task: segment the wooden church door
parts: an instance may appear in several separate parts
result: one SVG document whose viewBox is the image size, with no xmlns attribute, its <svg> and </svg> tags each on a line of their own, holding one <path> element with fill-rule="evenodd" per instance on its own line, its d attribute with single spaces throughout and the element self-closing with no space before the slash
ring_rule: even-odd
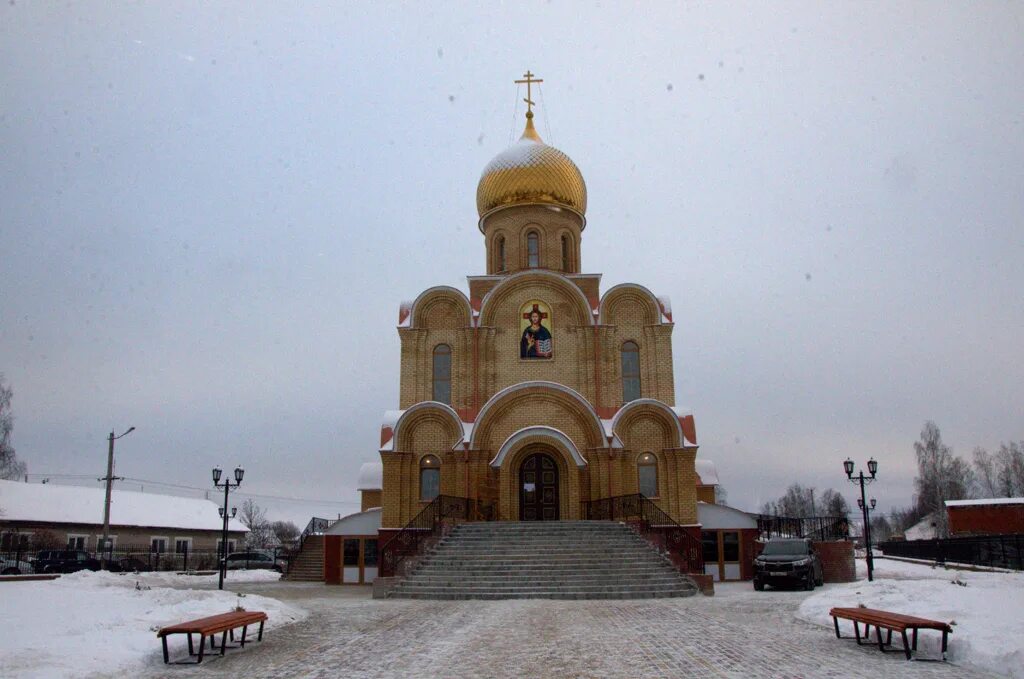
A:
<svg viewBox="0 0 1024 679">
<path fill-rule="evenodd" d="M 558 469 L 554 461 L 549 455 L 542 453 L 534 453 L 525 459 L 520 468 L 519 476 L 520 486 L 520 521 L 559 520 Z"/>
</svg>

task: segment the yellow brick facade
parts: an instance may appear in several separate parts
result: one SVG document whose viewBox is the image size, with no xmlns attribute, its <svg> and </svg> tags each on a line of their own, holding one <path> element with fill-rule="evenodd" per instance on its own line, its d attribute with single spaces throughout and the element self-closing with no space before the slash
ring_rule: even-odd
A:
<svg viewBox="0 0 1024 679">
<path fill-rule="evenodd" d="M 426 505 L 421 480 L 434 477 L 424 459 L 440 461 L 440 493 L 479 500 L 503 520 L 520 520 L 523 495 L 522 462 L 536 452 L 549 456 L 557 468 L 557 517 L 564 519 L 580 518 L 582 501 L 640 492 L 638 457 L 648 452 L 657 458 L 657 504 L 681 524 L 697 523 L 698 478 L 694 466 L 697 447 L 692 415 L 675 409 L 671 309 L 642 285 L 619 284 L 601 293 L 600 275 L 582 273 L 582 246 L 586 223 L 581 211 L 526 200 L 486 212 L 479 221 L 485 250 L 484 275 L 470 276 L 468 293 L 444 285 L 426 290 L 400 313 L 401 366 L 399 412 L 382 426 L 380 457 L 383 463 L 382 527 L 400 529 Z M 544 322 L 553 346 L 551 358 L 521 358 L 520 349 L 524 309 L 537 300 L 551 310 Z M 639 398 L 627 402 L 623 387 L 623 346 L 628 341 L 638 346 Z"/>
</svg>

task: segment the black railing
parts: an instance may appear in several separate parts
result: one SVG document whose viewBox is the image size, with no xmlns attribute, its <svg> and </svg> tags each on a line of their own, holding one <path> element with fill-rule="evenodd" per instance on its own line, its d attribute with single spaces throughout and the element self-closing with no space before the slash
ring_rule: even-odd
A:
<svg viewBox="0 0 1024 679">
<path fill-rule="evenodd" d="M 844 540 L 849 538 L 849 522 L 846 517 L 838 516 L 804 517 L 788 517 L 768 515 L 758 515 L 757 522 L 761 540 L 767 540 L 773 537 L 806 538 L 816 541 L 829 541 Z"/>
<path fill-rule="evenodd" d="M 30 544 L 23 544 L 0 550 L 0 557 L 6 570 L 17 570 L 21 574 L 40 572 L 63 572 L 76 569 L 98 570 L 101 560 L 107 561 L 107 569 L 113 572 L 156 571 L 199 571 L 216 569 L 220 555 L 216 548 L 193 549 L 186 545 L 177 550 L 155 549 L 150 545 L 144 544 L 119 544 L 107 550 L 82 550 L 66 547 L 41 547 Z M 229 561 L 229 568 L 265 568 L 271 565 L 283 567 L 279 560 L 283 558 L 284 549 L 279 548 L 244 551 L 235 548 L 231 553 L 239 556 Z M 73 563 L 71 556 L 84 551 L 91 561 Z M 272 563 L 255 556 L 257 552 L 272 557 Z"/>
<path fill-rule="evenodd" d="M 878 547 L 887 556 L 892 556 L 933 561 L 943 564 L 952 563 L 1002 568 L 1017 570 L 1024 570 L 1024 533 L 1004 535 L 974 536 L 937 539 L 882 542 Z"/>
<path fill-rule="evenodd" d="M 641 494 L 631 494 L 581 502 L 583 518 L 587 520 L 616 520 L 635 523 L 638 530 L 646 539 L 662 549 L 682 572 L 704 574 L 704 563 L 702 545 L 699 539 L 673 519 L 650 499 Z"/>
<path fill-rule="evenodd" d="M 491 520 L 493 507 L 480 504 L 478 500 L 454 496 L 439 495 L 382 547 L 380 557 L 380 576 L 385 577 L 393 576 L 401 573 L 403 567 L 408 568 L 413 558 L 423 553 L 429 544 L 441 536 L 444 531 L 455 523 L 466 521 Z"/>
</svg>

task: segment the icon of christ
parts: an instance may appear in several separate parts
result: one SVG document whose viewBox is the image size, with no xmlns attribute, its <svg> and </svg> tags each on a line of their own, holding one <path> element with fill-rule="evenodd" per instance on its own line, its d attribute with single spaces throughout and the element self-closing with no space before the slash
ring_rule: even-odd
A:
<svg viewBox="0 0 1024 679">
<path fill-rule="evenodd" d="M 544 303 L 530 302 L 524 306 L 525 311 L 522 315 L 523 319 L 528 322 L 523 329 L 520 346 L 520 357 L 525 359 L 548 358 L 553 357 L 552 336 L 550 330 L 545 326 L 544 322 L 550 315 L 541 308 Z"/>
</svg>

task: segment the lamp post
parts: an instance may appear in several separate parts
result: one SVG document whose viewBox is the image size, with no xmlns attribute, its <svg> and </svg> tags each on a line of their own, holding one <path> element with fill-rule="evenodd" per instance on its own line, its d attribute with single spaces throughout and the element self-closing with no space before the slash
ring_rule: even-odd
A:
<svg viewBox="0 0 1024 679">
<path fill-rule="evenodd" d="M 105 477 L 99 480 L 105 481 L 106 485 L 102 541 L 101 544 L 101 551 L 100 566 L 101 570 L 105 570 L 107 566 L 106 557 L 109 547 L 109 526 L 112 483 L 114 479 L 113 470 L 114 441 L 127 435 L 134 431 L 136 427 L 132 426 L 120 435 L 116 436 L 112 430 L 108 437 L 108 459 L 107 472 Z"/>
<path fill-rule="evenodd" d="M 866 560 L 868 572 L 868 580 L 873 582 L 873 557 L 872 553 L 869 511 L 875 508 L 876 503 L 873 497 L 870 502 L 870 510 L 865 495 L 865 485 L 876 480 L 878 463 L 872 456 L 867 463 L 869 476 L 865 476 L 862 469 L 857 476 L 853 475 L 855 464 L 849 457 L 842 463 L 849 481 L 860 484 L 860 497 L 857 502 L 858 506 L 862 511 L 866 552 Z"/>
<path fill-rule="evenodd" d="M 240 466 L 234 470 L 235 483 L 232 484 L 230 478 L 226 478 L 221 484 L 222 470 L 217 466 L 212 471 L 212 476 L 215 488 L 224 488 L 224 506 L 218 509 L 223 521 L 221 548 L 219 552 L 220 559 L 219 578 L 219 589 L 223 590 L 223 584 L 226 574 L 226 562 L 228 543 L 228 524 L 229 518 L 234 518 L 237 512 L 237 508 L 233 508 L 229 516 L 228 509 L 228 498 L 230 489 L 240 487 L 244 474 L 244 469 Z"/>
</svg>

